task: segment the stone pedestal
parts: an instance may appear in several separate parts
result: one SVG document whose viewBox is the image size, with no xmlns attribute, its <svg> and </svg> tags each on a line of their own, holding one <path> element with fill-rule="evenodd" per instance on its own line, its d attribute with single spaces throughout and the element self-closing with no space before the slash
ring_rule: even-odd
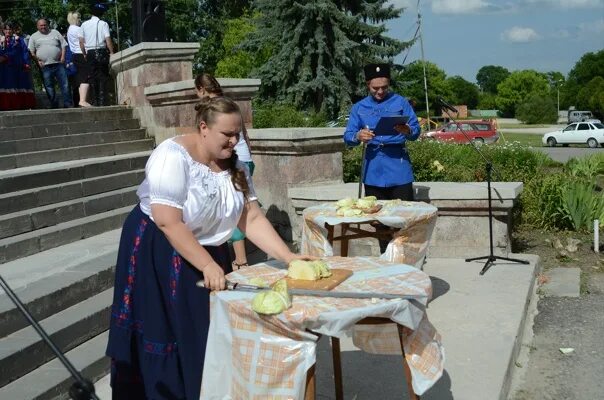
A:
<svg viewBox="0 0 604 400">
<path fill-rule="evenodd" d="M 251 140 L 253 157 L 256 167 L 253 179 L 255 188 L 261 205 L 267 212 L 267 216 L 281 235 L 285 240 L 292 241 L 292 229 L 298 229 L 294 226 L 297 222 L 295 211 L 288 193 L 288 189 L 293 186 L 322 184 L 328 186 L 332 184 L 342 184 L 343 169 L 342 164 L 342 152 L 344 148 L 344 143 L 342 139 L 342 128 L 274 128 L 270 129 L 249 130 L 249 135 Z"/>
<path fill-rule="evenodd" d="M 194 107 L 198 99 L 194 90 L 193 69 L 192 63 L 195 55 L 200 47 L 198 43 L 178 43 L 170 42 L 152 43 L 144 42 L 112 55 L 110 61 L 111 68 L 116 77 L 118 88 L 118 103 L 134 107 L 143 127 L 147 128 L 149 135 L 155 137 L 156 143 L 176 135 L 195 131 L 195 112 Z M 260 85 L 260 79 L 243 79 L 217 78 L 227 96 L 239 103 L 247 128 L 252 126 L 251 98 L 255 95 Z"/>
<path fill-rule="evenodd" d="M 163 42 L 143 42 L 112 55 L 110 59 L 110 65 L 112 72 L 116 75 L 118 103 L 137 107 L 149 104 L 144 93 L 146 87 L 163 83 L 183 81 L 192 79 L 192 62 L 200 47 L 199 43 Z"/>
<path fill-rule="evenodd" d="M 183 81 L 166 83 L 147 87 L 144 91 L 145 97 L 150 105 L 139 110 L 139 115 L 145 122 L 146 126 L 153 126 L 152 133 L 158 143 L 177 134 L 187 133 L 196 131 L 195 122 L 196 112 L 194 108 L 199 99 L 194 88 L 194 79 Z M 217 78 L 226 96 L 236 101 L 241 110 L 244 122 L 248 129 L 252 127 L 252 113 L 251 100 L 258 90 L 260 83 L 260 79 L 245 79 Z"/>
</svg>

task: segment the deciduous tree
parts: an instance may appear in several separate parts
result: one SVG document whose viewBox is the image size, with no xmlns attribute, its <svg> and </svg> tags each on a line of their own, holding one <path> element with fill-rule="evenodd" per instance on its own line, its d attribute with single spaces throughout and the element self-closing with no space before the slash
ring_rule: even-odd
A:
<svg viewBox="0 0 604 400">
<path fill-rule="evenodd" d="M 549 96 L 549 85 L 547 80 L 544 75 L 533 70 L 523 70 L 514 72 L 497 86 L 497 92 L 496 103 L 499 110 L 504 116 L 511 117 L 515 115 L 516 107 L 527 100 L 530 95 L 535 94 L 542 96 Z"/>
<path fill-rule="evenodd" d="M 482 91 L 490 93 L 497 94 L 497 85 L 507 78 L 511 74 L 508 70 L 501 66 L 490 65 L 481 67 L 476 76 L 476 80 L 478 84 Z"/>
</svg>

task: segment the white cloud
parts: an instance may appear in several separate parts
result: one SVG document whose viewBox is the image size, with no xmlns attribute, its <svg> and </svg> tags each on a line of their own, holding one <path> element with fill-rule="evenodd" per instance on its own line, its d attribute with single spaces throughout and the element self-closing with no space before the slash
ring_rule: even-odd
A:
<svg viewBox="0 0 604 400">
<path fill-rule="evenodd" d="M 602 19 L 591 22 L 584 22 L 579 24 L 579 35 L 585 35 L 589 36 L 594 35 L 599 35 L 604 33 L 604 18 Z"/>
<path fill-rule="evenodd" d="M 502 40 L 514 43 L 525 43 L 537 40 L 539 39 L 539 36 L 535 30 L 530 28 L 515 26 L 501 33 L 501 38 Z"/>
<path fill-rule="evenodd" d="M 600 0 L 524 0 L 530 4 L 534 4 L 546 7 L 554 7 L 567 9 L 582 8 L 600 8 L 604 6 L 604 1 Z"/>
<path fill-rule="evenodd" d="M 490 7 L 490 4 L 482 0 L 433 0 L 431 8 L 434 13 L 439 14 L 463 14 L 479 12 L 484 10 Z"/>
</svg>

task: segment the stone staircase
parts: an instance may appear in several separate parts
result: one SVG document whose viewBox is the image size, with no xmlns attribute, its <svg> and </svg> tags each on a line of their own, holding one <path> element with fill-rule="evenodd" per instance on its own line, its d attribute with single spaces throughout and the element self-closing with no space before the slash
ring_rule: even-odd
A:
<svg viewBox="0 0 604 400">
<path fill-rule="evenodd" d="M 123 107 L 106 107 L 93 109 L 46 110 L 0 113 L 0 273 L 59 347 L 83 375 L 94 381 L 107 374 L 110 364 L 104 355 L 112 296 L 113 274 L 121 226 L 125 217 L 137 201 L 136 190 L 144 176 L 144 167 L 154 143 L 134 116 L 132 109 Z M 4 292 L 0 289 L 0 400 L 68 398 L 67 391 L 72 382 L 68 373 L 18 311 Z"/>
</svg>

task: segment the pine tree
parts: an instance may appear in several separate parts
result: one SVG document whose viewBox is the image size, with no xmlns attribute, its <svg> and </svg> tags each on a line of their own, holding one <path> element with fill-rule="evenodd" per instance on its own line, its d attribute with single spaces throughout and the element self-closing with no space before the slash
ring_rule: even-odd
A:
<svg viewBox="0 0 604 400">
<path fill-rule="evenodd" d="M 261 14 L 255 34 L 249 40 L 248 47 L 254 49 L 272 48 L 273 52 L 267 63 L 256 72 L 262 80 L 260 96 L 268 100 L 286 101 L 302 109 L 311 108 L 318 112 L 324 112 L 332 118 L 349 107 L 352 97 L 365 91 L 362 68 L 367 62 L 390 61 L 411 44 L 385 36 L 385 21 L 399 17 L 402 10 L 386 4 L 389 0 L 257 0 L 254 5 Z"/>
</svg>

